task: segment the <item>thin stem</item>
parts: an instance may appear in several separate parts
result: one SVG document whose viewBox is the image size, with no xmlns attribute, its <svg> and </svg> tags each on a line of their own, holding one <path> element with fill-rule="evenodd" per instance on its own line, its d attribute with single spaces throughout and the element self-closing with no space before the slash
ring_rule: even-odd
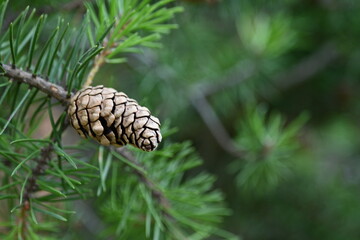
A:
<svg viewBox="0 0 360 240">
<path fill-rule="evenodd" d="M 108 54 L 109 54 L 108 51 L 104 50 L 97 56 L 96 57 L 93 66 L 90 71 L 87 78 L 85 83 L 83 84 L 83 88 L 87 87 L 91 85 L 96 74 L 100 68 L 105 62 L 105 59 Z"/>
<path fill-rule="evenodd" d="M 29 202 L 27 201 L 25 201 L 22 208 L 21 207 L 21 212 L 19 220 L 20 230 L 20 234 L 22 239 L 25 240 L 27 239 L 27 222 L 28 212 L 30 208 L 29 207 Z"/>
<path fill-rule="evenodd" d="M 41 149 L 41 153 L 40 157 L 36 159 L 37 164 L 36 165 L 32 170 L 31 175 L 29 178 L 28 183 L 26 187 L 26 189 L 24 193 L 24 197 L 25 202 L 29 202 L 32 193 L 37 190 L 37 182 L 36 184 L 37 177 L 43 174 L 51 158 L 51 155 L 53 151 L 53 146 L 54 145 L 50 144 L 48 146 Z"/>
<path fill-rule="evenodd" d="M 21 208 L 21 212 L 19 220 L 20 228 L 20 233 L 23 240 L 27 239 L 27 228 L 28 220 L 27 222 L 28 214 L 28 213 L 30 209 L 31 208 L 30 203 L 31 194 L 37 190 L 38 188 L 36 181 L 37 181 L 38 176 L 44 173 L 45 169 L 48 165 L 49 160 L 50 161 L 53 148 L 52 144 L 49 144 L 48 146 L 41 149 L 41 155 L 40 157 L 36 159 L 37 164 L 36 165 L 32 170 L 30 176 L 26 185 L 26 188 L 23 196 L 24 202 Z"/>
<path fill-rule="evenodd" d="M 62 87 L 56 84 L 51 83 L 45 79 L 35 75 L 31 73 L 17 68 L 13 68 L 12 66 L 6 64 L 2 64 L 1 66 L 5 72 L 3 74 L 10 79 L 13 79 L 18 81 L 22 83 L 28 84 L 28 85 L 36 88 L 52 97 L 56 99 L 62 103 L 67 105 L 69 100 L 69 96 L 67 95 L 67 91 Z"/>
</svg>

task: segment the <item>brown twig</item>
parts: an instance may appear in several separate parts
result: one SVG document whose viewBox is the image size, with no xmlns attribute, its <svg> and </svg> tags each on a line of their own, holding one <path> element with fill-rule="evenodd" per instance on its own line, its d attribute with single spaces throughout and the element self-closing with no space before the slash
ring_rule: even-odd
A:
<svg viewBox="0 0 360 240">
<path fill-rule="evenodd" d="M 23 240 L 27 239 L 27 235 L 26 233 L 28 228 L 27 223 L 28 212 L 31 206 L 30 205 L 30 200 L 32 193 L 33 193 L 38 190 L 38 187 L 36 181 L 38 177 L 44 173 L 50 159 L 53 148 L 51 144 L 46 147 L 42 148 L 41 151 L 40 157 L 36 160 L 37 164 L 36 165 L 32 170 L 31 176 L 29 177 L 23 196 L 24 201 L 22 206 L 21 208 L 21 212 L 19 220 L 19 224 L 21 227 L 21 234 Z"/>
<path fill-rule="evenodd" d="M 103 42 L 104 49 L 100 54 L 95 57 L 93 65 L 89 73 L 85 82 L 82 87 L 83 88 L 87 87 L 91 85 L 96 74 L 99 70 L 100 68 L 105 62 L 106 57 L 112 52 L 108 49 L 110 49 L 116 46 L 114 43 L 112 46 L 109 46 L 108 44 L 108 37 L 105 38 Z"/>
<path fill-rule="evenodd" d="M 27 234 L 26 234 L 28 226 L 27 227 L 27 222 L 26 220 L 28 216 L 29 204 L 29 202 L 27 201 L 25 201 L 23 206 L 21 210 L 19 221 L 19 225 L 21 230 L 20 229 L 20 234 L 22 238 L 22 239 L 26 240 L 27 238 Z"/>
<path fill-rule="evenodd" d="M 29 85 L 30 86 L 34 87 L 56 99 L 62 103 L 64 104 L 68 104 L 69 98 L 71 96 L 68 96 L 67 91 L 62 87 L 56 84 L 54 84 L 41 77 L 35 75 L 26 71 L 22 70 L 6 64 L 1 64 L 2 67 L 5 72 L 4 75 L 9 78 Z"/>
<path fill-rule="evenodd" d="M 100 54 L 96 56 L 92 67 L 85 82 L 82 87 L 84 88 L 89 86 L 91 85 L 96 74 L 99 70 L 101 66 L 105 63 L 105 59 L 108 54 L 109 54 L 107 50 L 104 49 Z"/>
<path fill-rule="evenodd" d="M 38 176 L 42 175 L 45 171 L 51 158 L 51 155 L 53 151 L 53 147 L 51 143 L 48 146 L 41 149 L 41 153 L 39 158 L 37 159 L 36 160 L 37 164 L 36 165 L 32 170 L 31 176 L 29 178 L 23 198 L 24 198 L 25 202 L 30 200 L 29 199 L 31 198 L 31 194 L 37 190 L 38 188 L 36 181 Z"/>
</svg>

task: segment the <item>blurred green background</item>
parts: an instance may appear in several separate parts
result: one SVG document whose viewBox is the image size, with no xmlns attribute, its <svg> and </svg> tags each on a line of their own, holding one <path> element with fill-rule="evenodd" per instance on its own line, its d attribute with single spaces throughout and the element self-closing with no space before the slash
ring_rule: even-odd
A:
<svg viewBox="0 0 360 240">
<path fill-rule="evenodd" d="M 129 63 L 119 70 L 120 86 L 139 98 L 146 96 L 145 102 L 158 110 L 162 119 L 170 119 L 172 125 L 179 128 L 174 140 L 191 139 L 205 162 L 204 167 L 218 177 L 217 184 L 225 193 L 228 205 L 234 213 L 225 220 L 224 227 L 245 239 L 290 239 L 294 240 L 313 239 L 360 239 L 359 144 L 359 103 L 358 99 L 360 64 L 359 44 L 360 30 L 360 1 L 315 0 L 259 1 L 228 0 L 222 1 L 177 2 L 185 7 L 185 11 L 175 19 L 180 28 L 163 39 L 163 49 L 147 51 L 129 59 Z M 264 119 L 267 123 L 269 113 L 281 115 L 286 124 L 303 113 L 307 114 L 307 121 L 295 139 L 288 144 L 298 143 L 297 148 L 290 151 L 288 146 L 283 146 L 288 153 L 274 153 L 288 169 L 281 175 L 282 167 L 275 166 L 273 175 L 280 175 L 271 188 L 272 175 L 266 179 L 267 170 L 257 172 L 258 182 L 248 185 L 241 184 L 240 175 L 252 157 L 238 157 L 221 146 L 222 137 L 217 125 L 207 124 L 206 120 L 213 114 L 200 105 L 204 112 L 203 118 L 196 107 L 197 98 L 205 94 L 208 103 L 229 135 L 240 148 L 247 148 L 243 139 L 252 139 L 256 135 L 244 121 L 250 122 L 256 118 L 251 111 L 266 111 Z M 272 161 L 265 158 L 259 161 Z"/>
<path fill-rule="evenodd" d="M 172 4 L 184 6 L 184 11 L 173 20 L 179 27 L 161 40 L 162 49 L 143 49 L 140 54 L 129 54 L 127 63 L 119 65 L 107 65 L 98 73 L 95 83 L 113 86 L 146 105 L 165 122 L 170 122 L 178 131 L 165 141 L 191 140 L 204 161 L 203 167 L 217 177 L 216 185 L 224 192 L 228 206 L 233 214 L 224 220 L 224 228 L 246 239 L 289 240 L 317 239 L 340 240 L 360 239 L 360 193 L 359 189 L 360 151 L 359 107 L 360 47 L 360 1 L 350 0 L 213 0 L 183 1 L 179 0 Z M 73 22 L 80 21 L 83 8 L 79 5 L 68 9 L 63 7 L 63 1 L 29 1 L 30 4 L 49 14 L 59 11 L 67 18 L 74 17 Z M 14 12 L 24 7 L 24 1 L 10 1 Z M 116 78 L 108 77 L 110 70 L 113 74 Z"/>
<path fill-rule="evenodd" d="M 219 1 L 177 2 L 185 7 L 185 11 L 176 18 L 179 28 L 164 39 L 163 48 L 157 51 L 147 51 L 130 59 L 128 66 L 122 66 L 130 72 L 123 77 L 125 70 L 120 71 L 121 86 L 132 91 L 131 95 L 143 94 L 148 102 L 159 109 L 162 119 L 170 119 L 173 126 L 177 126 L 176 140 L 191 139 L 205 162 L 204 167 L 218 177 L 217 186 L 225 192 L 228 205 L 234 213 L 225 220 L 224 227 L 245 239 L 290 239 L 294 240 L 313 239 L 360 239 L 359 166 L 359 103 L 358 99 L 360 64 L 359 44 L 360 30 L 360 1 L 313 0 L 261 1 L 228 0 Z M 297 150 L 289 151 L 282 161 L 288 168 L 270 189 L 271 176 L 248 186 L 241 183 L 239 175 L 245 169 L 249 156 L 237 157 L 224 149 L 218 141 L 223 141 L 217 125 L 206 124 L 206 118 L 212 118 L 208 109 L 203 110 L 206 114 L 202 118 L 196 108 L 197 97 L 205 94 L 209 106 L 217 115 L 222 125 L 240 148 L 246 144 L 240 139 L 252 139 L 254 132 L 240 123 L 257 118 L 250 113 L 255 108 L 265 108 L 266 113 L 280 114 L 285 123 L 306 112 L 308 119 L 295 140 L 298 144 Z M 282 166 L 273 169 L 275 175 L 282 171 Z M 256 172 L 260 180 L 266 173 Z M 277 158 L 282 157 L 282 153 L 274 153 Z M 265 158 L 259 161 L 272 161 Z"/>
</svg>

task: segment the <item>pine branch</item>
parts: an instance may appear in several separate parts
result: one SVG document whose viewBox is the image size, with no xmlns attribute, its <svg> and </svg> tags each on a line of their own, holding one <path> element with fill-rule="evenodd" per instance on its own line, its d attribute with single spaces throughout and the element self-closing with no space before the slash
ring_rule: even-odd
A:
<svg viewBox="0 0 360 240">
<path fill-rule="evenodd" d="M 113 34 L 118 34 L 122 31 L 123 31 L 126 26 L 125 24 L 120 30 L 118 33 L 111 32 L 103 39 L 102 44 L 104 46 L 104 50 L 98 55 L 95 57 L 93 65 L 89 73 L 85 82 L 82 87 L 84 88 L 89 86 L 91 85 L 93 81 L 95 76 L 99 70 L 106 61 L 106 58 L 119 46 L 119 42 L 114 41 L 116 42 L 109 43 L 109 39 L 111 39 Z M 113 26 L 110 28 L 115 29 L 116 29 L 119 22 L 118 22 Z"/>
<path fill-rule="evenodd" d="M 152 179 L 148 178 L 149 177 L 144 174 L 144 172 L 140 171 L 135 168 L 133 168 L 133 172 L 139 177 L 140 181 L 144 183 L 149 189 L 150 190 L 153 197 L 157 200 L 160 205 L 165 210 L 170 209 L 171 207 L 170 201 L 169 201 L 161 190 L 157 188 Z M 125 148 L 117 148 L 114 150 L 133 164 L 142 169 L 146 168 L 134 157 L 132 153 Z M 174 219 L 168 212 L 164 211 L 163 210 L 164 216 L 171 220 L 175 220 Z"/>
<path fill-rule="evenodd" d="M 167 20 L 171 19 L 175 13 L 182 12 L 182 7 L 173 7 L 167 8 L 166 5 L 173 0 L 162 0 L 152 3 L 145 1 L 127 1 L 125 2 L 110 0 L 108 5 L 102 1 L 98 1 L 95 5 L 90 3 L 85 4 L 89 13 L 89 21 L 94 28 L 89 31 L 94 32 L 95 37 L 90 34 L 89 37 L 91 43 L 101 43 L 104 49 L 96 58 L 85 82 L 83 88 L 91 85 L 95 75 L 104 63 L 110 63 L 117 64 L 126 61 L 125 57 L 120 55 L 126 52 L 138 52 L 140 47 L 158 47 L 161 45 L 156 42 L 160 39 L 162 34 L 166 34 L 172 29 L 178 26 L 175 24 L 167 23 Z M 97 7 L 101 11 L 95 11 Z"/>
<path fill-rule="evenodd" d="M 67 105 L 70 96 L 67 95 L 67 91 L 62 87 L 56 84 L 51 83 L 45 79 L 23 70 L 14 67 L 6 64 L 2 64 L 3 74 L 5 76 L 9 78 L 9 79 L 13 79 L 22 83 L 28 84 L 29 86 L 34 87 L 54 98 L 61 102 L 62 103 Z"/>
<path fill-rule="evenodd" d="M 70 96 L 68 95 L 66 90 L 61 86 L 50 82 L 44 78 L 37 76 L 34 74 L 15 67 L 7 64 L 2 64 L 3 75 L 7 77 L 36 88 L 61 102 L 66 105 L 68 105 Z M 170 207 L 170 202 L 164 195 L 155 185 L 151 179 L 150 179 L 141 172 L 134 169 L 134 172 L 139 178 L 150 190 L 153 197 L 157 200 L 164 210 L 169 209 Z M 108 46 L 106 38 L 104 41 L 105 49 L 96 57 L 92 68 L 84 85 L 87 86 L 91 84 L 94 77 L 98 70 L 105 62 L 105 58 L 112 52 L 111 49 L 117 47 L 118 41 Z M 33 176 L 29 180 L 29 185 L 25 194 L 26 198 L 24 199 L 28 199 L 32 189 L 34 188 L 36 180 L 33 178 L 40 173 L 40 169 L 44 169 L 44 161 L 38 161 L 37 166 L 33 170 Z M 116 149 L 116 151 L 135 165 L 144 168 L 135 158 L 130 152 L 123 148 Z M 174 219 L 165 210 L 164 214 L 168 219 Z"/>
<path fill-rule="evenodd" d="M 218 81 L 218 84 L 207 84 L 208 81 L 202 81 L 206 84 L 200 84 L 194 87 L 196 90 L 194 95 L 190 96 L 190 101 L 199 114 L 218 143 L 225 151 L 237 157 L 242 157 L 243 153 L 238 148 L 236 143 L 232 139 L 216 114 L 212 107 L 207 100 L 206 97 L 214 94 L 221 90 L 240 84 L 251 77 L 255 74 L 255 70 L 254 66 L 250 65 L 249 69 L 241 69 L 241 72 L 236 71 L 232 73 L 225 79 Z M 301 61 L 285 72 L 275 77 L 273 81 L 278 87 L 282 91 L 286 90 L 307 80 L 325 68 L 329 64 L 338 58 L 339 54 L 333 43 L 327 42 L 320 47 L 318 51 Z M 269 99 L 273 98 L 276 93 L 267 88 L 266 98 Z"/>
<path fill-rule="evenodd" d="M 126 27 L 126 23 L 117 33 L 111 32 L 103 39 L 102 44 L 104 48 L 104 49 L 100 54 L 95 57 L 93 65 L 89 73 L 85 82 L 82 87 L 84 88 L 89 86 L 91 85 L 93 81 L 95 76 L 99 70 L 106 61 L 106 58 L 118 47 L 120 43 L 120 39 L 116 39 L 119 41 L 114 41 L 110 44 L 108 40 L 113 38 L 113 34 L 120 34 Z M 118 22 L 113 26 L 112 25 L 111 29 L 116 29 L 119 22 Z"/>
<path fill-rule="evenodd" d="M 69 99 L 66 90 L 60 86 L 56 84 L 51 83 L 43 78 L 36 76 L 24 70 L 18 69 L 6 64 L 2 64 L 2 68 L 6 71 L 2 74 L 10 79 L 14 79 L 20 82 L 36 88 L 63 103 L 68 104 Z M 44 168 L 46 168 L 52 149 L 52 145 L 49 145 L 49 147 L 42 149 L 41 158 L 37 161 L 37 165 L 32 169 L 32 174 L 30 178 L 24 194 L 24 199 L 23 212 L 26 207 L 27 208 L 30 196 L 33 191 L 36 190 L 36 177 L 42 173 Z M 139 180 L 145 184 L 151 192 L 152 196 L 156 199 L 160 206 L 162 207 L 164 216 L 170 220 L 176 219 L 168 213 L 167 209 L 170 209 L 171 205 L 169 200 L 166 197 L 161 190 L 158 189 L 153 181 L 146 176 L 143 172 L 138 170 L 134 168 L 133 171 L 139 178 Z M 140 168 L 144 170 L 144 166 L 141 165 L 133 155 L 131 152 L 124 148 L 117 148 L 115 151 L 124 157 L 129 161 Z"/>
<path fill-rule="evenodd" d="M 180 8 L 164 8 L 168 0 L 162 0 L 153 5 L 145 5 L 134 1 L 124 9 L 131 9 L 126 18 L 122 14 L 120 19 L 114 18 L 111 14 L 120 15 L 116 11 L 109 11 L 109 18 L 104 20 L 103 13 L 91 23 L 90 19 L 93 15 L 89 15 L 75 40 L 75 48 L 65 46 L 61 44 L 68 42 L 66 27 L 61 35 L 58 27 L 48 39 L 39 55 L 35 55 L 40 45 L 38 40 L 42 29 L 41 20 L 33 29 L 33 34 L 26 46 L 30 44 L 30 51 L 28 55 L 20 51 L 16 43 L 18 37 L 17 28 L 22 29 L 21 19 L 11 27 L 9 37 L 11 50 L 0 65 L 0 74 L 11 82 L 23 83 L 29 86 L 27 90 L 31 94 L 22 116 L 27 116 L 27 111 L 34 100 L 40 99 L 39 110 L 35 113 L 42 112 L 47 103 L 52 130 L 49 139 L 39 139 L 39 143 L 32 139 L 30 134 L 11 142 L 25 145 L 20 146 L 26 149 L 26 153 L 19 155 L 14 161 L 17 165 L 13 171 L 12 177 L 23 183 L 21 188 L 20 205 L 15 208 L 21 210 L 18 220 L 19 226 L 18 231 L 23 239 L 30 235 L 31 217 L 36 224 L 37 221 L 33 211 L 46 214 L 59 220 L 66 221 L 65 217 L 56 213 L 58 209 L 62 214 L 70 211 L 60 210 L 45 201 L 62 201 L 66 197 L 75 199 L 79 196 L 88 193 L 77 187 L 85 181 L 81 177 L 81 168 L 77 168 L 77 163 L 92 167 L 91 163 L 84 164 L 72 154 L 68 154 L 61 145 L 52 144 L 61 142 L 61 135 L 67 126 L 65 112 L 56 120 L 52 114 L 53 103 L 46 97 L 36 98 L 38 92 L 42 92 L 65 105 L 69 104 L 72 91 L 91 84 L 96 73 L 104 63 L 119 63 L 125 60 L 120 53 L 137 51 L 137 46 L 156 47 L 161 34 L 167 33 L 175 24 L 160 24 L 173 16 Z M 157 231 L 170 231 L 180 239 L 185 239 L 187 228 L 191 231 L 199 231 L 206 235 L 213 232 L 190 213 L 185 218 L 177 207 L 178 203 L 172 195 L 163 189 L 163 181 L 157 182 L 147 172 L 153 172 L 151 167 L 141 163 L 126 147 L 114 150 L 132 167 L 132 182 L 140 186 L 138 192 L 144 199 L 151 221 L 152 215 L 156 223 L 155 236 Z M 219 220 L 218 206 L 223 200 L 219 194 L 214 193 L 204 200 L 199 197 L 199 202 L 209 203 L 209 216 L 216 220 L 207 221 L 210 226 Z M 78 44 L 86 29 L 90 46 L 95 46 L 86 51 L 89 45 L 82 46 Z M 117 1 L 111 0 L 109 6 L 98 2 L 101 11 L 110 6 L 115 9 Z M 183 171 L 198 164 L 197 160 L 181 165 Z M 212 178 L 198 177 L 207 182 L 206 189 L 212 182 Z M 37 193 L 44 192 L 49 194 L 37 199 Z M 83 85 L 83 76 L 90 70 L 87 79 Z M 58 166 L 50 157 L 58 156 Z M 199 210 L 198 219 L 207 214 Z M 9 139 L 15 139 L 14 135 L 9 129 Z M 33 59 L 38 59 L 36 66 L 32 69 Z M 29 57 L 25 64 L 20 61 L 25 57 Z M 62 167 L 63 160 L 71 164 Z M 196 188 L 196 181 L 188 185 Z M 94 177 L 89 174 L 85 175 L 84 179 Z M 97 22 L 101 22 L 101 31 L 97 25 Z M 10 83 L 8 88 L 11 92 L 13 87 Z M 177 179 L 183 177 L 173 173 Z M 146 231 L 152 227 L 147 223 Z M 60 64 L 61 68 L 55 68 L 56 64 Z M 88 69 L 88 64 L 93 64 L 92 68 Z M 40 91 L 30 91 L 31 87 Z M 47 77 L 37 76 L 41 73 Z M 59 84 L 65 80 L 67 84 Z M 101 42 L 104 47 L 99 48 Z M 29 156 L 25 154 L 35 152 Z M 18 129 L 16 125 L 12 129 Z M 67 169 L 71 166 L 75 169 Z M 184 225 L 184 233 L 181 231 Z M 19 106 L 23 105 L 21 100 Z"/>
</svg>

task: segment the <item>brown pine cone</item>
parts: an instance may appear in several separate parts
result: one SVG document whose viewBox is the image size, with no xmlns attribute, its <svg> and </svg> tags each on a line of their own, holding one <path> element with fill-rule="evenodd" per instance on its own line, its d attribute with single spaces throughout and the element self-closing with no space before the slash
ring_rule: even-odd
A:
<svg viewBox="0 0 360 240">
<path fill-rule="evenodd" d="M 157 117 L 152 116 L 148 108 L 140 106 L 134 99 L 129 98 L 126 94 L 119 92 L 112 88 L 108 88 L 101 86 L 89 87 L 80 90 L 71 98 L 70 105 L 68 109 L 68 114 L 72 125 L 80 135 L 85 138 L 89 136 L 103 145 L 111 145 L 122 146 L 128 143 L 145 151 L 151 151 L 155 149 L 161 141 L 162 137 L 160 131 L 160 123 Z"/>
</svg>

